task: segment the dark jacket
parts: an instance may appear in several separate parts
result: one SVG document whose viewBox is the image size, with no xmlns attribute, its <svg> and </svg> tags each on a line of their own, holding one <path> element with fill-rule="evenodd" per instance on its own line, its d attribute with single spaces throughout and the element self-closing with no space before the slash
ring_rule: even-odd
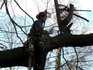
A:
<svg viewBox="0 0 93 70">
<path fill-rule="evenodd" d="M 45 21 L 38 20 L 34 22 L 31 29 L 30 28 L 30 33 L 27 35 L 32 36 L 38 36 L 39 35 L 40 36 L 45 33 L 44 29 L 44 25 Z"/>
</svg>

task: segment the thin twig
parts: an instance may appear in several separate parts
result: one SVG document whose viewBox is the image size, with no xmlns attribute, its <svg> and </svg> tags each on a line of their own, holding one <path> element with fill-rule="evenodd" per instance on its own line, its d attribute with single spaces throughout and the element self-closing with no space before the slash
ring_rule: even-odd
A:
<svg viewBox="0 0 93 70">
<path fill-rule="evenodd" d="M 64 54 L 64 48 L 62 48 L 63 54 L 64 55 L 62 55 L 64 60 L 65 60 L 67 67 L 68 65 L 69 70 L 71 70 L 71 69 L 68 64 L 68 62 L 65 57 Z"/>
<path fill-rule="evenodd" d="M 17 37 L 19 38 L 23 45 L 24 43 L 21 38 L 20 38 L 16 29 L 16 28 L 15 24 L 13 24 Z"/>
<path fill-rule="evenodd" d="M 31 18 L 34 23 L 34 20 L 28 13 L 23 10 L 16 0 L 14 0 L 15 2 L 18 6 L 25 14 Z"/>
<path fill-rule="evenodd" d="M 0 8 L 1 10 L 4 4 L 4 0 L 3 0 L 3 3 L 2 3 Z"/>
<path fill-rule="evenodd" d="M 7 47 L 7 46 L 1 43 L 0 44 L 1 45 L 3 46 L 0 46 L 1 49 L 6 49 Z"/>
<path fill-rule="evenodd" d="M 8 15 L 11 21 L 14 26 L 15 31 L 17 36 L 20 40 L 22 43 L 23 45 L 23 42 L 21 38 L 19 36 L 17 32 L 15 24 L 20 27 L 11 17 L 8 10 L 7 4 L 7 0 L 4 0 L 6 11 L 6 12 Z M 20 29 L 26 34 L 22 29 L 22 28 Z"/>
<path fill-rule="evenodd" d="M 67 6 L 59 4 L 61 5 L 58 6 L 63 6 L 65 8 L 61 9 L 60 8 L 60 12 L 62 9 L 62 11 L 66 10 L 64 11 L 69 11 L 69 8 Z M 80 18 L 85 20 L 85 21 L 89 22 L 89 20 L 81 16 L 74 13 L 72 14 Z M 92 10 L 78 10 L 74 9 L 74 11 L 86 11 L 90 12 Z"/>
<path fill-rule="evenodd" d="M 89 22 L 89 20 L 81 16 L 74 13 L 72 14 L 74 15 L 85 20 L 85 21 Z"/>
<path fill-rule="evenodd" d="M 19 26 L 21 25 L 19 25 L 14 21 L 10 15 L 7 5 L 7 4 L 6 0 L 4 0 L 5 2 L 5 4 L 6 12 L 10 19 L 12 23 L 19 27 L 24 34 L 26 35 L 28 34 L 24 32 L 24 30 Z"/>
<path fill-rule="evenodd" d="M 78 67 L 79 58 L 78 60 L 78 55 L 77 51 L 75 47 L 73 47 L 77 57 L 76 60 L 77 58 L 76 70 L 78 70 L 77 66 Z"/>
</svg>

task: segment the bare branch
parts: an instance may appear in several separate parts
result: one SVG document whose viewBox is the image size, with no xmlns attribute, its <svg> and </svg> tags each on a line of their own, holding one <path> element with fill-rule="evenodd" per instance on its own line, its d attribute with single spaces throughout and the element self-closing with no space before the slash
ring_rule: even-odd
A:
<svg viewBox="0 0 93 70">
<path fill-rule="evenodd" d="M 71 67 L 69 67 L 68 62 L 65 57 L 64 54 L 64 48 L 62 48 L 63 56 L 62 54 L 64 61 L 65 59 L 66 64 L 69 69 L 70 70 L 71 70 Z"/>
<path fill-rule="evenodd" d="M 78 57 L 78 53 L 75 47 L 73 47 L 75 51 L 77 59 L 76 57 L 77 61 L 76 67 L 77 65 L 76 70 L 78 70 L 77 66 L 78 67 L 79 58 Z"/>
<path fill-rule="evenodd" d="M 71 34 L 70 31 L 71 30 L 67 28 L 67 26 L 70 22 L 73 16 L 74 6 L 75 5 L 70 4 L 70 8 L 68 16 L 63 20 L 60 21 L 60 26 L 61 24 L 60 28 L 62 33 L 63 31 L 63 34 Z"/>
<path fill-rule="evenodd" d="M 16 32 L 17 37 L 19 38 L 23 45 L 23 42 L 21 38 L 19 36 L 17 32 L 15 24 L 16 25 L 23 31 L 23 33 L 27 35 L 19 25 L 14 21 L 10 15 L 7 5 L 7 0 L 4 0 L 6 11 L 6 12 L 8 15 L 11 21 L 14 26 L 14 28 Z"/>
<path fill-rule="evenodd" d="M 34 23 L 34 20 L 28 13 L 23 10 L 16 0 L 14 0 L 15 2 L 18 6 L 25 14 L 31 18 Z"/>
<path fill-rule="evenodd" d="M 1 10 L 4 4 L 4 0 L 3 0 L 3 3 L 2 3 L 0 8 Z"/>
<path fill-rule="evenodd" d="M 77 14 L 73 13 L 73 15 L 74 15 L 88 22 L 89 22 L 89 20 Z M 59 10 L 61 11 L 65 11 L 63 10 L 68 11 L 70 10 L 67 6 L 59 4 L 61 5 L 58 6 L 64 6 L 64 8 L 62 9 Z M 74 11 L 86 11 L 90 12 L 92 10 L 78 10 L 74 9 Z"/>
<path fill-rule="evenodd" d="M 72 18 L 74 9 L 74 5 L 70 4 L 70 8 L 68 12 L 69 12 L 68 16 L 63 20 L 59 23 L 66 27 L 68 25 Z"/>
<path fill-rule="evenodd" d="M 50 50 L 56 49 L 60 47 L 69 46 L 82 47 L 86 46 L 93 45 L 93 34 L 81 35 L 60 35 L 62 34 L 58 35 L 54 37 L 50 37 L 50 39 L 49 39 L 51 44 L 49 45 L 51 46 L 47 47 L 46 48 L 47 51 L 52 51 Z"/>
<path fill-rule="evenodd" d="M 74 15 L 80 18 L 85 20 L 85 21 L 89 22 L 89 20 L 81 16 L 74 13 L 73 15 Z"/>
<path fill-rule="evenodd" d="M 5 0 L 5 4 L 6 12 L 10 19 L 12 23 L 18 26 L 23 32 L 23 33 L 27 35 L 19 25 L 14 21 L 10 15 L 7 5 L 7 0 Z"/>
</svg>

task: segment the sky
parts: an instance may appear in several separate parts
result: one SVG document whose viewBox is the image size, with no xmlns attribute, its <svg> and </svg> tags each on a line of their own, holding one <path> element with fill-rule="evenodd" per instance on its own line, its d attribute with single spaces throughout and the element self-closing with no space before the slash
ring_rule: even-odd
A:
<svg viewBox="0 0 93 70">
<path fill-rule="evenodd" d="M 35 19 L 36 19 L 35 16 L 39 11 L 44 11 L 45 10 L 47 6 L 47 2 L 44 0 L 42 0 L 44 2 L 40 2 L 41 0 L 17 0 L 17 1 L 24 10 Z M 77 7 L 79 7 L 79 9 L 86 10 L 91 10 L 91 12 L 82 12 L 83 16 L 84 16 L 91 21 L 89 23 L 85 22 L 87 25 L 85 25 L 89 28 L 87 29 L 92 29 L 93 27 L 93 26 L 90 25 L 93 25 L 92 21 L 93 23 L 93 18 L 92 20 L 93 16 L 93 0 L 79 0 L 75 2 L 75 0 L 70 0 L 69 1 L 73 1 L 70 3 L 76 3 L 74 5 Z M 25 15 L 16 5 L 13 1 L 14 0 L 7 0 L 12 2 L 9 3 L 13 2 L 12 3 L 12 4 L 14 12 L 10 12 L 13 14 L 14 13 L 19 16 L 24 16 Z M 49 7 L 50 9 L 53 5 L 53 0 L 50 0 Z M 63 3 L 64 1 L 67 5 L 68 3 L 68 0 L 63 0 L 62 1 Z M 5 11 L 4 7 L 1 11 L 0 9 L 0 12 L 5 12 Z M 10 4 L 9 6 L 11 11 L 12 11 L 11 6 Z M 25 68 L 21 68 L 23 69 L 19 69 L 22 70 L 27 70 Z M 1 2 L 3 1 L 1 0 L 0 0 Z M 1 69 L 4 70 L 6 69 Z M 92 30 L 91 31 L 92 33 Z"/>
<path fill-rule="evenodd" d="M 93 0 L 79 0 L 81 5 L 82 9 L 89 9 L 93 11 L 93 3 L 92 5 L 93 1 Z"/>
</svg>

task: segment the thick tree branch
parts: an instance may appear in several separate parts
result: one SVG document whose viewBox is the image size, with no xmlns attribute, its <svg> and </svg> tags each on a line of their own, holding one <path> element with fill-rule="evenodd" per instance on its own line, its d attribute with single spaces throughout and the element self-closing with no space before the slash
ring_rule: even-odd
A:
<svg viewBox="0 0 93 70">
<path fill-rule="evenodd" d="M 57 48 L 65 46 L 65 47 L 70 46 L 72 46 L 77 47 L 75 46 L 80 47 L 86 46 L 93 45 L 93 34 L 88 34 L 86 35 L 58 35 L 54 37 L 50 38 L 50 40 L 51 46 L 47 47 L 46 46 L 47 51 L 50 51 L 54 49 L 58 49 Z"/>
<path fill-rule="evenodd" d="M 73 47 L 77 46 L 81 47 L 86 46 L 93 45 L 93 34 L 90 34 L 86 35 L 58 35 L 54 37 L 51 37 L 49 38 L 50 42 L 50 46 L 46 46 L 45 48 L 46 52 L 48 52 L 54 49 L 58 49 L 56 48 L 67 46 L 65 47 L 70 46 L 75 46 Z M 26 47 L 22 46 L 24 47 L 21 47 L 9 50 L 4 51 L 0 51 L 0 67 L 4 67 L 19 66 L 24 66 L 28 67 L 28 53 L 26 51 Z"/>
<path fill-rule="evenodd" d="M 15 48 L 10 50 L 2 51 L 0 51 L 0 67 L 6 67 L 19 66 L 24 66 L 28 67 L 28 56 L 26 52 L 24 51 L 27 50 L 23 47 L 18 47 L 20 48 Z"/>
</svg>

